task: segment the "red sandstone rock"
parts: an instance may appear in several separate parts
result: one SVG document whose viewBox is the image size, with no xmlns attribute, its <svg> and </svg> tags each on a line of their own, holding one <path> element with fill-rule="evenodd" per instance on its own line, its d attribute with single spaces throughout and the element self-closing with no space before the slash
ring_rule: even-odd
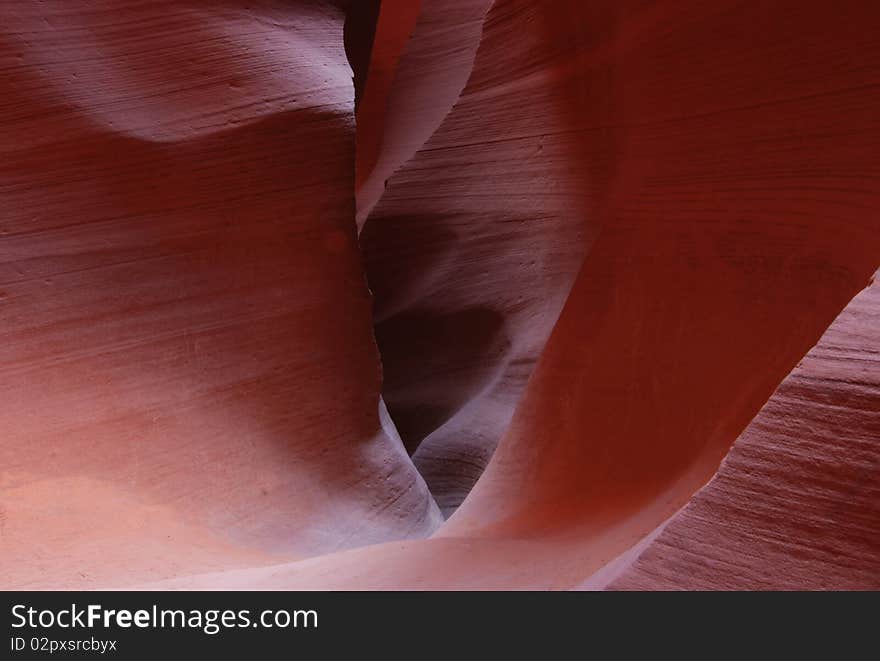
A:
<svg viewBox="0 0 880 661">
<path fill-rule="evenodd" d="M 457 101 L 469 77 L 480 38 L 483 21 L 492 0 L 431 0 L 423 3 L 418 0 L 385 0 L 377 27 L 376 43 L 369 74 L 367 101 L 358 114 L 359 129 L 357 198 L 359 227 L 363 224 L 384 193 L 387 180 L 425 144 Z"/>
<path fill-rule="evenodd" d="M 617 589 L 880 589 L 880 414 L 880 284 L 876 283 L 856 297 L 784 382 L 735 444 L 716 477 L 672 520 L 632 567 L 610 586 Z"/>
<path fill-rule="evenodd" d="M 2 37 L 0 276 L 0 402 L 0 506 L 0 585 L 207 588 L 623 588 L 877 588 L 879 571 L 877 288 L 858 294 L 880 264 L 879 146 L 880 8 L 848 2 L 834 13 L 802 3 L 541 1 L 425 0 L 416 8 L 385 0 L 359 111 L 358 194 L 365 268 L 372 291 L 391 419 L 379 413 L 379 360 L 371 336 L 368 294 L 355 241 L 353 91 L 342 45 L 342 11 L 331 2 L 251 3 L 251 10 L 178 3 L 108 13 L 106 4 L 7 7 Z M 493 457 L 464 504 L 430 539 L 372 542 L 430 535 L 440 516 L 395 431 L 395 423 L 445 512 L 452 512 Z M 364 54 L 349 40 L 357 80 L 363 81 Z M 149 48 L 136 47 L 150 25 Z"/>
<path fill-rule="evenodd" d="M 524 3 L 513 9 L 497 4 L 489 16 L 475 62 L 471 66 L 469 44 L 480 36 L 472 27 L 474 18 L 483 15 L 489 3 L 444 0 L 427 4 L 398 70 L 385 124 L 397 131 L 390 146 L 387 139 L 372 178 L 381 180 L 418 145 L 425 145 L 390 177 L 382 200 L 372 211 L 360 235 L 370 284 L 375 297 L 376 331 L 384 366 L 384 397 L 403 438 L 442 509 L 451 514 L 477 480 L 510 418 L 534 363 L 546 341 L 580 265 L 585 245 L 584 193 L 588 168 L 582 166 L 580 145 L 571 142 L 570 126 L 581 103 L 569 93 L 572 81 L 548 74 L 535 64 L 565 61 L 572 42 L 551 38 L 550 5 Z M 425 131 L 433 129 L 474 66 L 461 97 L 426 143 Z M 359 194 L 360 212 L 370 208 L 370 181 Z"/>
<path fill-rule="evenodd" d="M 393 430 L 387 435 L 379 421 L 379 360 L 372 337 L 370 303 L 355 237 L 353 182 L 354 126 L 351 78 L 342 43 L 344 13 L 331 2 L 258 2 L 243 6 L 194 2 L 72 3 L 3 3 L 0 42 L 0 186 L 3 201 L 0 222 L 0 429 L 0 586 L 14 587 L 121 585 L 216 568 L 257 565 L 393 538 L 427 535 L 439 521 L 435 505 Z"/>
<path fill-rule="evenodd" d="M 853 20 L 861 26 L 878 25 L 880 11 L 863 4 L 844 20 L 830 22 L 823 11 L 779 3 L 750 7 L 685 3 L 631 8 L 593 3 L 579 12 L 584 21 L 578 43 L 590 44 L 561 75 L 586 75 L 586 81 L 618 81 L 603 85 L 604 103 L 580 116 L 581 137 L 605 132 L 607 142 L 592 145 L 595 161 L 609 164 L 611 193 L 590 200 L 604 228 L 592 248 L 515 417 L 483 478 L 441 535 L 509 539 L 580 535 L 585 570 L 591 568 L 591 553 L 605 561 L 626 550 L 684 505 L 695 489 L 710 479 L 733 441 L 792 368 L 878 266 L 880 233 L 874 209 L 880 200 L 880 182 L 870 154 L 877 149 L 880 125 L 875 113 L 877 68 L 840 66 L 850 48 L 868 62 L 873 57 L 867 33 L 852 33 Z M 574 4 L 555 32 L 563 35 L 578 13 Z"/>
<path fill-rule="evenodd" d="M 385 119 L 388 109 L 389 97 L 396 75 L 398 63 L 409 41 L 420 11 L 420 0 L 384 0 L 381 4 L 375 27 L 376 31 L 371 50 L 371 56 L 366 63 L 364 81 L 364 94 L 357 110 L 357 121 L 359 128 L 357 132 L 356 167 L 356 191 L 363 191 L 365 181 L 372 173 L 386 137 L 386 131 L 393 132 L 398 126 L 389 122 L 387 126 Z M 379 182 L 378 196 L 384 183 Z"/>
</svg>

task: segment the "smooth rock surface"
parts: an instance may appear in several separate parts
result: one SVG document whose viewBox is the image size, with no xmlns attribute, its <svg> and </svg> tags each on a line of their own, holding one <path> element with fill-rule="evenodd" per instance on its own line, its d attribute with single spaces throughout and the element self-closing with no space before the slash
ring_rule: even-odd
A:
<svg viewBox="0 0 880 661">
<path fill-rule="evenodd" d="M 611 584 L 611 589 L 650 590 L 692 589 L 853 590 L 880 589 L 880 404 L 880 284 L 876 283 L 856 297 L 830 327 L 820 342 L 789 375 L 733 447 L 713 481 L 697 494 L 623 575 Z"/>
<path fill-rule="evenodd" d="M 386 139 L 371 181 L 390 176 L 391 167 L 413 154 L 389 179 L 378 206 L 370 207 L 370 180 L 359 191 L 359 210 L 373 208 L 360 234 L 370 286 L 375 296 L 376 331 L 384 368 L 384 398 L 404 440 L 445 514 L 460 504 L 482 472 L 510 418 L 534 364 L 554 324 L 583 258 L 589 226 L 584 207 L 589 167 L 582 162 L 582 145 L 571 133 L 573 121 L 595 97 L 578 96 L 583 77 L 563 78 L 555 73 L 585 46 L 585 26 L 576 19 L 554 35 L 551 16 L 558 10 L 545 3 L 495 4 L 481 31 L 477 28 L 490 3 L 458 0 L 427 2 L 406 51 L 400 59 L 385 124 L 396 132 Z"/>
<path fill-rule="evenodd" d="M 714 474 L 734 441 L 852 298 L 866 286 L 880 261 L 880 180 L 876 162 L 880 124 L 877 114 L 880 51 L 873 37 L 880 14 L 870 3 L 848 4 L 839 15 L 798 3 L 553 3 L 498 0 L 488 14 L 469 89 L 476 89 L 483 50 L 503 60 L 514 33 L 519 46 L 533 34 L 536 53 L 548 34 L 570 47 L 559 59 L 532 57 L 529 86 L 553 81 L 581 101 L 572 115 L 565 144 L 580 145 L 581 162 L 556 157 L 569 166 L 544 180 L 545 187 L 567 179 L 575 162 L 587 163 L 583 221 L 598 230 L 567 302 L 490 465 L 462 506 L 431 539 L 388 543 L 278 566 L 182 579 L 162 587 L 248 586 L 306 588 L 590 588 L 664 585 L 758 586 L 754 573 L 736 576 L 727 568 L 686 577 L 657 561 L 677 529 L 691 546 L 688 501 Z M 760 567 L 811 587 L 870 587 L 878 556 L 870 488 L 851 503 L 836 573 L 822 555 L 824 530 L 811 529 L 813 564 L 800 562 L 795 544 Z M 480 123 L 454 146 L 420 152 L 414 161 L 423 165 L 447 151 L 468 150 L 469 157 L 432 170 L 438 197 L 430 198 L 422 166 L 396 176 L 422 194 L 396 200 L 393 181 L 381 204 L 444 204 L 438 226 L 464 216 L 459 232 L 476 231 L 459 205 L 473 204 L 478 179 L 467 171 L 493 171 L 480 157 L 496 158 L 495 141 L 480 142 L 488 127 Z M 877 396 L 868 380 L 851 422 L 862 430 L 837 454 L 838 498 L 877 476 L 872 428 Z M 432 282 L 431 305 L 442 306 L 462 269 L 445 267 L 411 277 L 389 278 L 390 301 L 414 282 Z M 487 115 L 494 93 L 517 88 L 504 77 L 521 71 L 511 64 L 484 80 Z M 752 539 L 765 540 L 784 529 L 773 515 L 750 519 Z M 869 292 L 844 314 L 842 325 L 854 314 L 871 323 L 877 306 Z M 770 511 L 778 494 L 764 481 L 753 508 Z M 805 510 L 795 522 L 822 516 L 827 503 L 802 497 Z M 834 366 L 862 384 L 863 362 L 839 361 Z M 797 372 L 763 411 L 773 412 L 801 378 Z M 785 419 L 788 427 L 813 420 L 805 403 Z M 435 314 L 413 330 L 448 335 Z M 794 460 L 789 473 L 809 492 L 810 475 Z M 702 560 L 719 556 L 717 522 Z M 856 351 L 872 351 L 866 334 L 851 335 Z M 828 389 L 806 392 L 811 407 L 821 406 Z M 694 500 L 697 508 L 719 490 L 713 484 Z M 510 172 L 523 172 L 524 159 L 505 160 Z M 543 12 L 548 32 L 537 35 L 536 13 Z M 399 244 L 417 255 L 416 239 Z M 414 218 L 404 214 L 397 237 Z M 467 91 L 446 122 L 465 106 Z M 513 201 L 525 182 L 506 191 Z M 491 195 L 487 207 L 506 209 Z M 824 447 L 806 461 L 820 462 Z"/>
<path fill-rule="evenodd" d="M 870 281 L 880 264 L 880 6 L 864 1 L 829 7 L 793 2 L 442 0 L 353 4 L 328 0 L 119 3 L 54 1 L 0 4 L 0 580 L 1 588 L 350 589 L 859 589 L 880 587 L 878 289 Z"/>
<path fill-rule="evenodd" d="M 380 368 L 372 331 L 370 301 L 355 236 L 353 87 L 343 47 L 343 10 L 332 2 L 174 3 L 4 3 L 0 9 L 0 197 L 0 583 L 0 587 L 106 587 L 213 569 L 264 564 L 382 540 L 427 535 L 440 521 L 436 506 L 393 429 L 386 434 L 379 417 Z"/>
</svg>

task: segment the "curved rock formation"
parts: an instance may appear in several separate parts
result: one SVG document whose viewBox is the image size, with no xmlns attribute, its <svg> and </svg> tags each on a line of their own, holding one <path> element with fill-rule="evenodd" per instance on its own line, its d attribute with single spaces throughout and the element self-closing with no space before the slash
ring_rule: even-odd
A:
<svg viewBox="0 0 880 661">
<path fill-rule="evenodd" d="M 583 204 L 589 166 L 580 140 L 572 140 L 571 127 L 585 103 L 571 91 L 584 82 L 579 74 L 570 79 L 555 72 L 573 61 L 587 42 L 556 37 L 566 34 L 585 36 L 586 26 L 576 20 L 552 38 L 551 16 L 558 10 L 537 2 L 509 8 L 497 2 L 488 16 L 469 81 L 449 113 L 426 143 L 422 133 L 438 115 L 423 112 L 426 101 L 438 110 L 448 107 L 456 78 L 445 71 L 469 72 L 468 48 L 448 52 L 450 41 L 477 39 L 476 30 L 450 30 L 464 6 L 470 6 L 469 21 L 489 3 L 452 1 L 428 3 L 445 21 L 425 21 L 424 39 L 403 56 L 394 85 L 404 102 L 391 99 L 386 124 L 405 134 L 392 144 L 374 172 L 386 175 L 381 163 L 403 159 L 406 145 L 425 142 L 421 149 L 389 179 L 383 197 L 368 218 L 360 236 L 370 285 L 375 297 L 376 332 L 384 366 L 384 397 L 414 460 L 446 514 L 455 510 L 479 477 L 509 421 L 532 368 L 554 324 L 579 267 L 591 225 Z M 439 79 L 438 87 L 417 86 L 410 97 L 412 73 L 428 55 L 433 63 L 427 79 Z"/>
<path fill-rule="evenodd" d="M 483 0 L 234 2 L 67 3 L 59 1 L 0 6 L 0 323 L 0 587 L 568 589 L 880 588 L 878 288 L 866 288 L 880 263 L 880 41 L 880 9 L 865 1 L 828 9 L 796 3 Z"/>
<path fill-rule="evenodd" d="M 3 4 L 0 190 L 3 198 L 0 244 L 0 429 L 1 583 L 4 587 L 120 585 L 215 568 L 259 564 L 399 537 L 425 536 L 440 522 L 436 507 L 393 430 L 386 434 L 379 417 L 380 370 L 371 327 L 370 302 L 355 238 L 353 182 L 354 126 L 351 78 L 342 43 L 344 13 L 332 2 L 216 3 L 172 2 L 119 6 L 116 2 Z"/>
<path fill-rule="evenodd" d="M 814 589 L 880 589 L 880 425 L 880 284 L 876 283 L 856 297 L 780 387 L 736 443 L 713 481 L 677 515 L 630 569 L 610 585 L 614 589 L 746 589 L 801 590 Z"/>
<path fill-rule="evenodd" d="M 371 59 L 367 92 L 370 103 L 359 112 L 358 178 L 357 182 L 358 222 L 360 227 L 383 195 L 388 179 L 425 144 L 458 99 L 468 79 L 479 42 L 483 20 L 492 0 L 431 0 L 423 3 L 419 0 L 385 0 L 377 27 L 377 46 Z"/>
</svg>

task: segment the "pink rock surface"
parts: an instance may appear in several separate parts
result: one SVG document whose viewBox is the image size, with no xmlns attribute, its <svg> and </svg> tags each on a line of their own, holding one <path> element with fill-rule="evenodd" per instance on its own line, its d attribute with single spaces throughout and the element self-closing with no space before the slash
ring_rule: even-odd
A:
<svg viewBox="0 0 880 661">
<path fill-rule="evenodd" d="M 369 55 L 362 64 L 364 81 L 363 95 L 357 111 L 357 123 L 360 128 L 356 135 L 356 190 L 362 199 L 365 182 L 370 176 L 376 166 L 376 162 L 386 142 L 386 130 L 390 134 L 397 126 L 385 123 L 385 117 L 389 110 L 389 98 L 397 73 L 398 63 L 408 44 L 420 12 L 421 4 L 419 0 L 383 0 L 376 16 L 375 32 Z M 359 206 L 364 207 L 363 200 Z"/>
<path fill-rule="evenodd" d="M 603 103 L 579 116 L 581 135 L 605 134 L 606 153 L 594 143 L 591 160 L 612 164 L 611 193 L 589 200 L 602 226 L 511 425 L 480 482 L 440 535 L 506 539 L 580 535 L 576 552 L 611 559 L 636 544 L 680 508 L 713 475 L 730 446 L 782 380 L 876 269 L 880 252 L 876 207 L 880 185 L 870 154 L 877 146 L 880 124 L 869 108 L 875 103 L 877 68 L 841 65 L 850 47 L 861 53 L 863 64 L 879 53 L 859 50 L 867 35 L 853 34 L 851 19 L 864 26 L 878 23 L 878 10 L 861 4 L 846 21 L 828 21 L 823 11 L 777 4 L 733 9 L 723 4 L 594 5 L 580 9 L 582 44 L 590 44 L 564 72 L 603 82 Z M 574 4 L 555 32 L 577 24 Z M 834 42 L 831 52 L 818 46 Z"/>
<path fill-rule="evenodd" d="M 372 333 L 370 301 L 355 237 L 353 182 L 354 124 L 351 73 L 342 47 L 344 12 L 330 2 L 200 3 L 144 3 L 4 3 L 0 42 L 2 219 L 0 223 L 0 429 L 0 584 L 4 587 L 79 587 L 119 585 L 217 568 L 274 562 L 361 544 L 429 533 L 440 520 L 435 505 L 393 430 L 386 434 L 379 417 L 380 369 Z"/>
<path fill-rule="evenodd" d="M 397 133 L 372 175 L 385 177 L 391 164 L 424 145 L 390 177 L 380 203 L 372 209 L 360 236 L 375 302 L 376 333 L 383 360 L 385 400 L 408 448 L 445 514 L 454 511 L 478 479 L 509 421 L 533 366 L 559 314 L 583 258 L 588 229 L 584 206 L 585 175 L 579 143 L 571 141 L 571 123 L 584 104 L 570 93 L 574 82 L 536 64 L 565 62 L 571 55 L 571 41 L 554 38 L 550 18 L 557 10 L 537 2 L 512 8 L 496 2 L 486 21 L 474 61 L 468 58 L 480 37 L 473 20 L 484 15 L 488 2 L 447 1 L 427 3 L 410 43 L 416 43 L 402 56 L 386 121 Z M 450 94 L 462 93 L 452 105 Z M 436 129 L 426 142 L 425 131 Z M 576 21 L 566 31 L 579 29 Z M 422 62 L 432 62 L 426 73 Z"/>
<path fill-rule="evenodd" d="M 424 0 L 366 5 L 327 0 L 236 2 L 57 2 L 0 5 L 0 519 L 0 588 L 124 587 L 192 589 L 623 589 L 878 588 L 880 572 L 878 288 L 864 290 L 880 264 L 880 41 L 880 7 L 848 2 L 832 11 L 814 3 Z"/>
<path fill-rule="evenodd" d="M 358 225 L 362 227 L 370 213 L 384 194 L 387 180 L 425 144 L 457 101 L 470 75 L 482 31 L 482 24 L 492 0 L 415 0 L 385 0 L 377 28 L 376 46 L 371 63 L 367 93 L 370 103 L 359 111 L 358 179 L 357 183 Z"/>
<path fill-rule="evenodd" d="M 618 586 L 642 566 L 688 515 L 669 521 L 712 476 L 734 440 L 877 267 L 879 251 L 876 212 L 880 187 L 871 155 L 877 148 L 876 89 L 878 52 L 862 28 L 879 23 L 877 10 L 863 4 L 844 20 L 832 21 L 823 11 L 780 3 L 744 8 L 730 4 L 586 5 L 545 6 L 499 1 L 487 16 L 481 47 L 536 30 L 535 14 L 545 11 L 557 43 L 571 44 L 571 50 L 527 74 L 528 85 L 596 91 L 573 117 L 569 140 L 583 140 L 583 161 L 591 165 L 585 212 L 587 221 L 601 226 L 566 306 L 489 467 L 459 511 L 429 540 L 385 544 L 274 567 L 189 578 L 163 586 L 422 588 L 602 588 L 620 576 Z M 876 495 L 867 489 L 852 507 L 841 545 L 859 568 L 840 580 L 823 568 L 803 586 L 870 587 L 877 564 L 877 530 L 870 525 Z M 448 208 L 437 223 L 475 231 L 473 222 L 454 224 L 468 184 L 492 184 L 487 163 L 504 155 L 482 124 L 465 144 L 476 174 L 469 179 L 466 158 L 446 170 L 452 185 L 430 170 Z M 858 451 L 838 459 L 851 487 L 877 471 Z M 496 77 L 483 73 L 504 92 L 516 87 L 506 75 L 521 71 L 495 49 Z M 428 187 L 425 160 L 444 154 L 443 148 L 417 155 L 408 184 Z M 776 516 L 750 519 L 756 538 L 780 534 Z M 441 306 L 460 269 L 448 269 L 431 302 Z M 777 495 L 765 481 L 753 498 L 766 509 Z M 788 477 L 809 493 L 811 480 L 793 464 Z M 769 562 L 782 567 L 797 557 L 795 545 Z M 413 278 L 389 278 L 391 292 L 406 291 Z M 721 573 L 715 586 L 754 587 L 748 579 L 725 581 Z M 801 520 L 822 515 L 815 503 L 805 502 Z M 866 412 L 876 411 L 876 393 L 868 386 Z M 736 563 L 736 546 L 714 549 Z M 483 70 L 479 52 L 469 89 Z M 813 390 L 808 396 L 819 404 L 828 391 Z M 869 337 L 857 337 L 856 346 L 869 352 Z M 466 105 L 467 91 L 446 122 Z M 435 202 L 413 194 L 408 204 Z M 877 446 L 869 426 L 862 436 Z M 572 176 L 568 168 L 552 182 Z M 394 201 L 393 181 L 385 197 Z M 644 560 L 627 569 L 644 550 Z"/>
</svg>

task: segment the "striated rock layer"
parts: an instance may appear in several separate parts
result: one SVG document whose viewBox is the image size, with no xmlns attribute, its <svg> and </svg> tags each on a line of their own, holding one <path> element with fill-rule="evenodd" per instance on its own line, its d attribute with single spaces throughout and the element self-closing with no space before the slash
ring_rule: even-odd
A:
<svg viewBox="0 0 880 661">
<path fill-rule="evenodd" d="M 735 444 L 714 480 L 691 501 L 627 571 L 610 586 L 614 589 L 758 589 L 792 590 L 823 589 L 880 589 L 880 395 L 880 284 L 876 283 L 855 298 L 785 381 Z"/>
<path fill-rule="evenodd" d="M 877 69 L 854 64 L 876 59 L 866 35 L 853 33 L 853 22 L 876 23 L 876 10 L 856 6 L 825 30 L 820 11 L 798 9 L 787 33 L 787 5 L 736 12 L 724 5 L 699 9 L 685 2 L 672 7 L 631 4 L 496 2 L 488 17 L 470 81 L 445 121 L 420 152 L 394 175 L 362 234 L 370 282 L 377 299 L 377 333 L 385 366 L 385 397 L 415 460 L 445 511 L 451 513 L 474 483 L 506 425 L 555 317 L 554 307 L 576 271 L 578 250 L 601 226 L 610 224 L 581 290 L 619 298 L 638 286 L 620 330 L 623 342 L 634 324 L 651 325 L 655 315 L 688 328 L 660 351 L 690 351 L 683 341 L 693 337 L 692 361 L 702 351 L 708 360 L 746 304 L 741 323 L 765 323 L 761 306 L 784 321 L 799 307 L 817 323 L 779 362 L 749 384 L 752 411 L 816 337 L 877 262 L 873 240 L 860 244 L 877 227 L 863 209 L 838 209 L 877 190 L 839 187 L 853 176 L 872 179 L 868 157 L 877 127 L 868 116 Z M 850 284 L 842 274 L 836 301 L 823 316 L 810 303 L 824 285 L 812 283 L 822 271 L 851 267 L 858 274 Z M 688 319 L 708 313 L 727 326 L 711 344 Z M 581 314 L 604 318 L 606 305 L 597 298 Z M 638 307 L 638 296 L 654 298 L 655 311 Z M 791 304 L 789 290 L 802 286 L 805 299 Z M 643 347 L 639 361 L 664 359 Z M 751 19 L 766 27 L 752 35 L 747 27 Z M 696 445 L 708 431 L 688 430 Z M 615 353 L 617 343 L 609 338 L 601 350 Z M 854 248 L 855 263 L 836 245 Z M 618 269 L 633 282 L 618 285 Z M 653 416 L 644 413 L 639 424 L 652 425 Z M 707 34 L 717 43 L 705 54 Z M 851 234 L 830 239 L 843 226 Z M 684 462 L 699 448 L 682 450 Z M 799 268 L 809 284 L 797 285 Z M 529 441 L 535 457 L 544 449 Z"/>
<path fill-rule="evenodd" d="M 0 536 L 0 587 L 578 589 L 879 587 L 877 287 L 863 291 L 880 264 L 880 41 L 880 6 L 852 1 L 834 9 L 795 2 L 556 0 L 293 1 L 112 3 L 55 1 L 0 5 Z"/>
<path fill-rule="evenodd" d="M 359 228 L 363 226 L 369 214 L 384 194 L 389 178 L 425 144 L 457 101 L 469 77 L 480 38 L 483 22 L 491 0 L 385 0 L 377 23 L 376 47 L 373 51 L 368 73 L 367 102 L 358 111 L 357 195 Z"/>
<path fill-rule="evenodd" d="M 593 45 L 572 69 L 601 82 L 605 104 L 578 117 L 580 135 L 606 134 L 607 161 L 595 145 L 595 160 L 609 163 L 611 191 L 591 210 L 602 226 L 509 429 L 476 489 L 440 534 L 496 539 L 581 535 L 578 553 L 594 552 L 607 561 L 638 542 L 686 503 L 692 493 L 712 476 L 729 447 L 782 380 L 877 268 L 880 243 L 876 211 L 880 196 L 879 174 L 871 155 L 878 148 L 877 86 L 879 49 L 863 28 L 880 24 L 880 11 L 869 5 L 852 6 L 847 17 L 830 21 L 823 11 L 786 3 L 743 7 L 736 3 L 619 4 L 573 3 L 557 27 L 560 34 L 578 13 L 592 32 L 585 41 Z"/>
<path fill-rule="evenodd" d="M 492 94 L 513 94 L 518 48 L 530 42 L 535 48 L 517 103 L 527 106 L 541 88 L 565 89 L 578 104 L 566 125 L 566 144 L 580 147 L 555 161 L 566 165 L 543 183 L 567 182 L 576 163 L 589 185 L 580 189 L 587 237 L 594 236 L 573 289 L 490 464 L 462 506 L 431 540 L 390 543 L 278 566 L 184 579 L 164 586 L 420 588 L 600 588 L 609 584 L 638 586 L 675 530 L 688 537 L 689 510 L 663 527 L 713 475 L 732 443 L 854 295 L 867 285 L 880 260 L 880 179 L 875 160 L 880 133 L 877 113 L 880 52 L 872 34 L 880 24 L 880 12 L 869 4 L 849 4 L 839 16 L 797 3 L 539 3 L 498 0 L 488 14 L 468 90 L 486 86 L 480 111 L 497 125 L 510 120 L 505 137 L 516 142 L 515 104 L 500 105 Z M 482 236 L 470 209 L 504 158 L 486 123 L 454 143 L 423 150 L 397 174 L 363 232 L 383 227 L 382 205 L 445 205 L 435 224 L 456 229 L 459 237 Z M 876 566 L 877 537 L 870 518 L 875 495 L 867 488 L 851 506 L 838 570 L 802 581 L 809 587 L 870 587 Z M 455 305 L 456 284 L 466 265 L 450 268 L 442 267 L 388 278 L 387 301 L 405 297 L 414 282 L 432 282 L 431 306 Z M 876 465 L 856 442 L 838 457 L 844 492 L 877 477 Z M 517 218 L 504 201 L 528 203 L 528 183 L 515 178 L 532 163 L 508 153 L 503 163 L 516 182 L 503 198 L 487 195 L 484 211 L 501 209 L 503 218 Z M 771 511 L 775 484 L 746 477 L 761 467 L 741 464 L 742 480 L 761 487 L 748 495 L 753 512 Z M 434 314 L 396 338 L 446 336 L 454 326 Z M 493 299 L 503 321 L 510 313 L 503 295 L 525 281 L 522 270 L 510 271 Z M 749 519 L 755 538 L 770 539 L 784 529 L 773 515 Z M 393 255 L 423 252 L 432 235 L 422 230 Z M 800 546 L 791 543 L 788 552 L 767 559 L 763 569 L 797 562 Z M 809 521 L 830 504 L 803 498 L 799 521 Z M 421 401 L 441 401 L 442 393 L 462 390 L 437 379 Z M 419 362 L 419 353 L 396 342 L 385 345 L 401 354 L 383 359 Z M 430 161 L 465 149 L 470 157 L 428 170 Z M 852 438 L 877 444 L 869 425 L 855 414 L 850 424 L 865 425 Z M 792 461 L 789 477 L 810 493 L 809 476 Z M 479 419 L 493 410 L 473 394 L 467 401 Z M 429 360 L 426 377 L 400 392 L 418 402 L 417 385 L 432 381 Z M 400 233 L 422 220 L 408 211 L 396 221 Z M 747 577 L 725 581 L 719 573 L 715 586 L 754 587 Z M 814 554 L 829 530 L 808 527 Z M 869 416 L 877 410 L 876 394 L 868 384 L 864 409 Z M 713 549 L 735 567 L 737 546 Z M 382 288 L 377 286 L 380 346 L 383 333 Z M 829 396 L 827 388 L 808 393 L 814 407 Z M 437 135 L 469 100 L 467 90 Z M 440 341 L 424 354 L 433 359 L 447 349 Z M 473 263 L 494 267 L 490 250 Z M 502 245 L 510 237 L 500 232 L 485 243 Z M 557 47 L 566 53 L 557 58 L 537 56 Z M 489 365 L 498 353 L 475 349 Z M 391 411 L 402 408 L 386 385 Z M 713 483 L 694 507 L 718 491 Z M 407 185 L 419 194 L 395 197 Z"/>
<path fill-rule="evenodd" d="M 343 46 L 344 11 L 333 2 L 257 2 L 253 3 L 151 2 L 121 7 L 116 2 L 58 3 L 4 3 L 0 9 L 0 151 L 0 403 L 0 586 L 15 587 L 120 585 L 215 568 L 261 564 L 394 538 L 429 534 L 440 515 L 392 427 L 386 433 L 379 416 L 380 370 L 372 333 L 370 301 L 355 236 L 353 90 Z"/>
<path fill-rule="evenodd" d="M 587 27 L 577 19 L 555 36 L 550 15 L 557 10 L 540 3 L 524 3 L 512 8 L 496 2 L 482 30 L 478 29 L 490 3 L 458 0 L 427 2 L 399 64 L 385 118 L 385 138 L 376 167 L 358 194 L 360 213 L 371 210 L 361 234 L 370 286 L 375 296 L 376 333 L 384 365 L 384 397 L 415 462 L 445 513 L 453 512 L 477 480 L 508 423 L 536 359 L 546 341 L 580 265 L 589 230 L 584 205 L 590 171 L 579 139 L 572 140 L 572 123 L 588 102 L 574 91 L 586 84 L 580 72 L 570 77 L 555 75 L 560 67 L 569 66 L 587 44 Z M 378 181 L 390 176 L 377 206 L 370 204 Z"/>
</svg>

